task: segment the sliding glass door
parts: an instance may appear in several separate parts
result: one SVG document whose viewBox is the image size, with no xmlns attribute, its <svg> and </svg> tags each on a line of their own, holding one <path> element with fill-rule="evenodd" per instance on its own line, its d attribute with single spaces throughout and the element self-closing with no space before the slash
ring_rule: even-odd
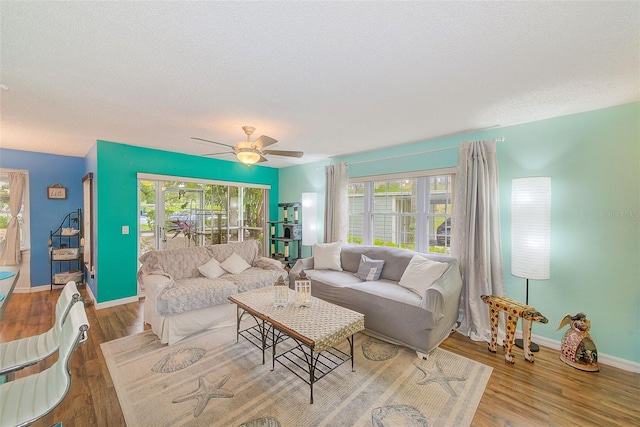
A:
<svg viewBox="0 0 640 427">
<path fill-rule="evenodd" d="M 184 183 L 178 183 L 178 186 L 162 187 L 162 210 L 164 214 L 162 224 L 158 249 L 177 248 L 202 245 L 201 240 L 205 226 L 205 219 L 210 218 L 204 207 L 204 189 L 199 187 L 190 188 Z"/>
<path fill-rule="evenodd" d="M 174 178 L 176 180 L 156 179 L 152 176 L 139 178 L 139 256 L 150 250 L 206 245 L 248 240 L 257 240 L 264 244 L 264 233 L 268 216 L 268 188 L 263 186 L 240 185 L 236 183 L 212 182 Z"/>
</svg>

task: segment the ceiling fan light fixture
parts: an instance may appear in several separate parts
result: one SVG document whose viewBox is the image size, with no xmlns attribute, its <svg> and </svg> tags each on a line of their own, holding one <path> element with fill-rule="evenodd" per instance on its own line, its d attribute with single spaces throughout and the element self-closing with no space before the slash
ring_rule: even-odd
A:
<svg viewBox="0 0 640 427">
<path fill-rule="evenodd" d="M 244 148 L 240 148 L 236 155 L 238 160 L 244 164 L 251 165 L 255 164 L 259 161 L 261 157 L 259 153 L 251 149 Z"/>
<path fill-rule="evenodd" d="M 273 150 L 264 148 L 277 143 L 276 139 L 263 135 L 252 142 L 250 136 L 256 129 L 250 126 L 242 126 L 247 136 L 247 141 L 240 141 L 232 145 L 195 137 L 192 137 L 192 139 L 205 142 L 227 147 L 232 150 L 220 153 L 204 154 L 204 156 L 210 156 L 220 154 L 234 154 L 240 162 L 248 166 L 261 162 L 267 162 L 266 156 L 271 155 L 291 157 L 299 158 L 303 156 L 303 151 Z"/>
</svg>

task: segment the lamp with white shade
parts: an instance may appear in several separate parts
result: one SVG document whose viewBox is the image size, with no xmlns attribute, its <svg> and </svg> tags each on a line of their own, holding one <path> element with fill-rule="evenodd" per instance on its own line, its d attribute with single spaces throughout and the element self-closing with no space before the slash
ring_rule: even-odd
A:
<svg viewBox="0 0 640 427">
<path fill-rule="evenodd" d="M 312 246 L 317 243 L 317 231 L 318 199 L 318 193 L 306 192 L 301 194 L 302 214 L 302 245 L 307 246 Z"/>
<path fill-rule="evenodd" d="M 526 279 L 526 302 L 528 306 L 529 279 L 538 280 L 546 280 L 550 278 L 550 229 L 551 177 L 529 177 L 512 179 L 512 200 L 511 205 L 512 217 L 511 240 L 512 245 L 511 266 L 512 275 Z M 530 346 L 531 351 L 538 351 L 539 347 L 532 342 Z M 522 340 L 517 339 L 515 343 L 517 347 L 523 348 Z"/>
</svg>

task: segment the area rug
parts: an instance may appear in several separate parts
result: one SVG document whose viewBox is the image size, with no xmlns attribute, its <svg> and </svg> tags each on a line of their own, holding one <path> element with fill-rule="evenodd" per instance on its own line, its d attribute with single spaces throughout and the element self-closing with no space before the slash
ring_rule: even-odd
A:
<svg viewBox="0 0 640 427">
<path fill-rule="evenodd" d="M 314 384 L 314 404 L 309 404 L 310 386 L 278 363 L 272 372 L 270 349 L 263 366 L 261 350 L 241 338 L 237 344 L 235 326 L 199 334 L 172 346 L 161 345 L 157 337 L 150 331 L 104 343 L 101 347 L 128 426 L 252 426 L 293 426 L 466 426 L 470 425 L 493 368 L 438 348 L 427 360 L 419 359 L 414 351 L 380 341 L 363 334 L 357 334 L 354 341 L 355 373 L 348 361 Z M 349 352 L 347 340 L 339 349 Z M 278 345 L 278 354 L 284 347 L 289 341 Z"/>
</svg>

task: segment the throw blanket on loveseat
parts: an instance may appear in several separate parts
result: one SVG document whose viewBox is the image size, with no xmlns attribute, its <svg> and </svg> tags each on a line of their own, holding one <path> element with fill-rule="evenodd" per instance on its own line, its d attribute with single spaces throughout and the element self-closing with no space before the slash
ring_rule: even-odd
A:
<svg viewBox="0 0 640 427">
<path fill-rule="evenodd" d="M 162 342 L 172 343 L 192 333 L 205 329 L 230 324 L 232 310 L 227 298 L 232 295 L 254 289 L 272 285 L 281 277 L 288 277 L 279 262 L 259 256 L 259 243 L 254 240 L 224 244 L 154 251 L 146 252 L 140 259 L 141 264 L 138 274 L 138 280 L 145 290 L 145 322 L 151 324 L 153 330 L 160 337 Z"/>
</svg>

